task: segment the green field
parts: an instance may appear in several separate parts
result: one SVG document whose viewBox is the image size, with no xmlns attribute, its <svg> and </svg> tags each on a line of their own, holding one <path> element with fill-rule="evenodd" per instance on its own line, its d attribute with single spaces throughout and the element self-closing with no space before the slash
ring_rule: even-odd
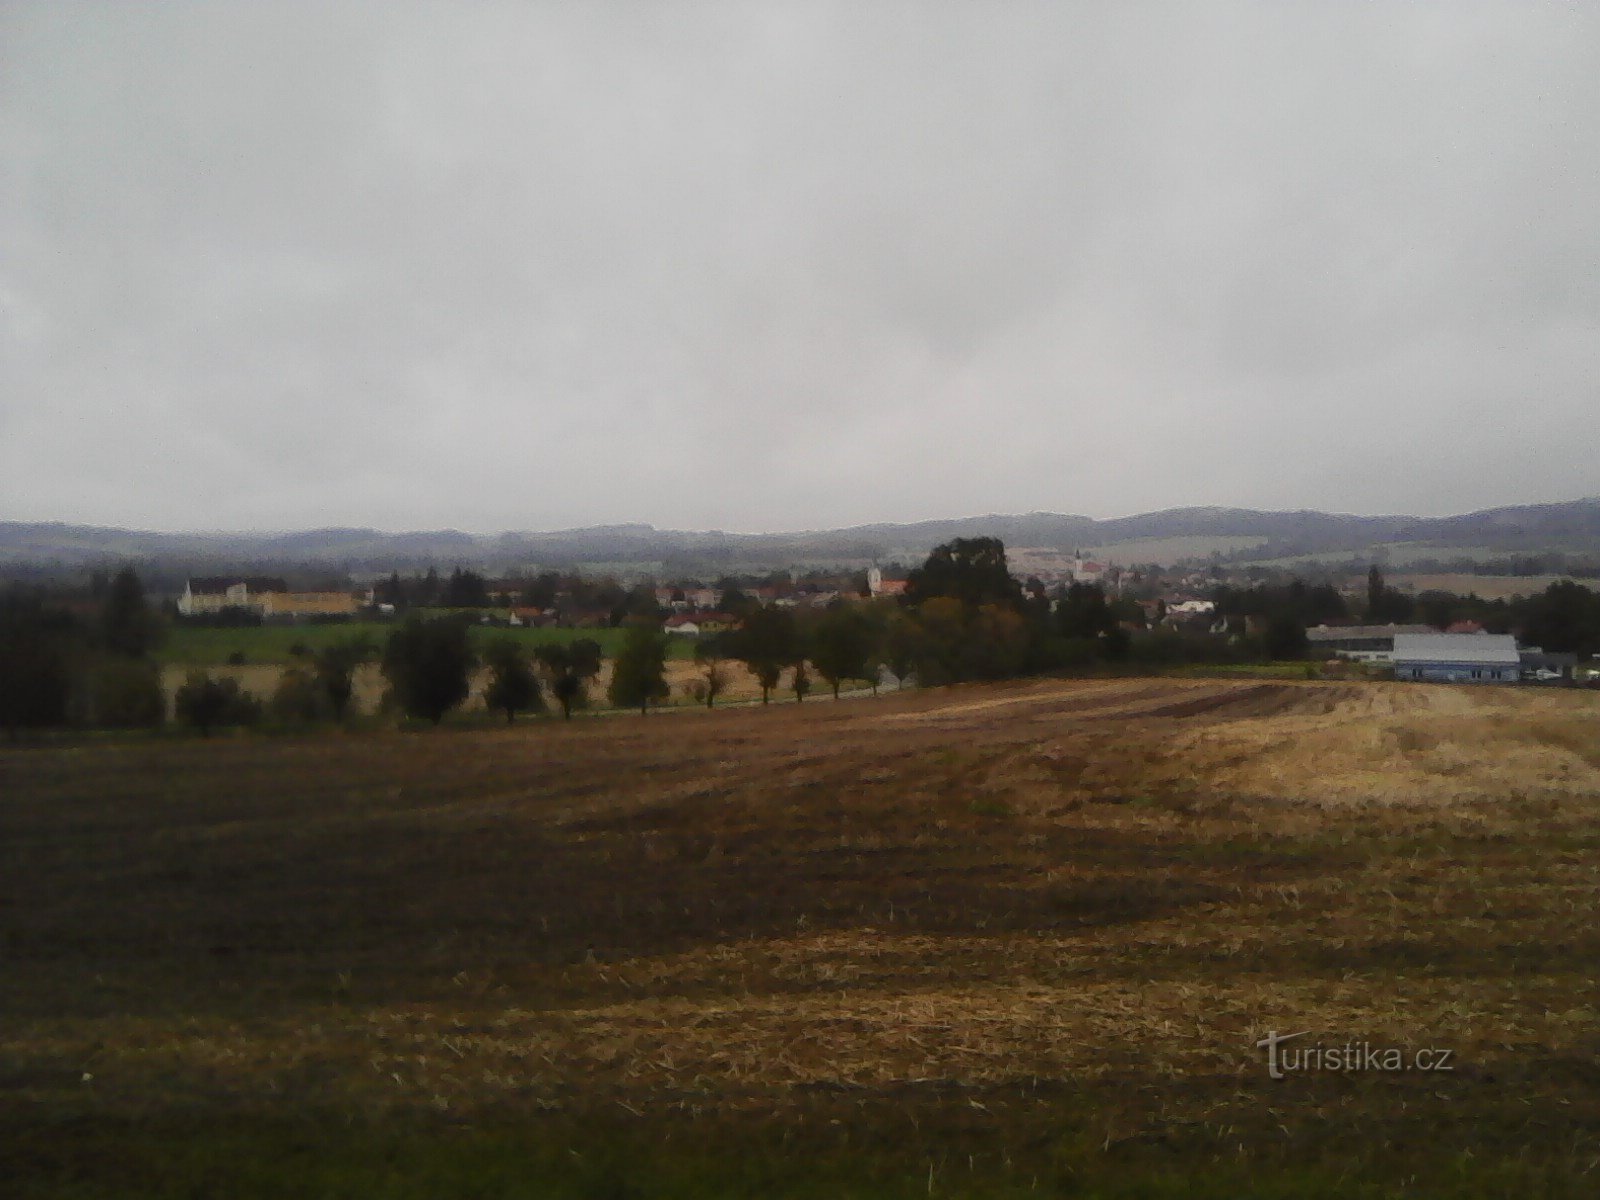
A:
<svg viewBox="0 0 1600 1200">
<path fill-rule="evenodd" d="M 298 643 L 313 652 L 334 643 L 364 635 L 380 648 L 399 623 L 391 621 L 330 624 L 274 625 L 223 628 L 173 624 L 156 656 L 162 664 L 212 666 L 225 664 L 237 652 L 249 664 L 282 664 L 294 661 L 292 650 Z M 614 657 L 626 632 L 622 629 L 509 628 L 501 626 L 473 626 L 473 642 L 480 647 L 494 638 L 510 636 L 529 647 L 587 637 L 599 642 L 606 657 Z M 682 659 L 692 656 L 693 639 L 675 637 L 669 640 L 669 657 Z"/>
</svg>

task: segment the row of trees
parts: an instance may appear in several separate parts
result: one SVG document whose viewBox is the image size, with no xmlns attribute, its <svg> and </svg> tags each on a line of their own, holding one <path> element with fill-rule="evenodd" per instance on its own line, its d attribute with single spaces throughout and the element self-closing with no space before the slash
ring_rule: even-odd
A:
<svg viewBox="0 0 1600 1200">
<path fill-rule="evenodd" d="M 42 594 L 14 589 L 0 595 L 0 726 L 13 736 L 23 728 L 56 726 L 135 727 L 159 723 L 165 710 L 158 670 L 149 657 L 159 643 L 163 627 L 146 601 L 138 575 L 128 567 L 112 578 L 101 602 L 92 608 L 72 610 L 47 602 Z"/>
<path fill-rule="evenodd" d="M 1143 622 L 1138 605 L 1113 600 L 1095 585 L 1075 584 L 1051 594 L 1035 581 L 1020 585 L 1008 571 L 1001 541 L 976 537 L 942 544 L 910 576 L 900 601 L 837 601 L 822 612 L 804 612 L 739 598 L 744 617 L 738 629 L 697 640 L 695 696 L 710 706 L 726 692 L 734 659 L 746 665 L 767 703 L 785 675 L 798 701 L 810 693 L 813 671 L 836 695 L 851 680 L 877 687 L 881 670 L 928 685 L 994 679 L 1108 663 L 1145 664 L 1301 657 L 1307 624 L 1349 616 L 1350 605 L 1332 585 L 1288 584 L 1216 589 L 1217 616 L 1234 632 L 1221 636 L 1167 629 L 1129 631 Z M 405 620 L 380 647 L 362 637 L 328 645 L 285 672 L 273 697 L 264 706 L 229 680 L 193 673 L 176 695 L 178 717 L 202 731 L 271 717 L 283 723 L 343 722 L 353 698 L 356 670 L 378 661 L 399 709 L 436 723 L 468 699 L 474 670 L 481 664 L 489 672 L 484 701 L 508 720 L 555 705 L 566 718 L 584 704 L 602 665 L 602 647 L 592 639 L 542 644 L 531 651 L 508 635 L 475 652 L 465 617 Z M 112 580 L 98 609 L 75 613 L 16 590 L 0 596 L 0 725 L 9 730 L 51 725 L 144 726 L 160 724 L 166 707 L 152 655 L 163 630 L 131 568 Z M 1374 569 L 1369 578 L 1364 615 L 1374 621 L 1420 614 L 1437 624 L 1476 615 L 1489 629 L 1512 629 L 1549 651 L 1600 652 L 1600 595 L 1572 582 L 1557 583 L 1539 595 L 1512 602 L 1398 593 Z M 614 705 L 645 710 L 666 697 L 667 636 L 640 593 L 642 611 L 625 616 L 626 634 L 612 668 L 608 698 Z"/>
</svg>

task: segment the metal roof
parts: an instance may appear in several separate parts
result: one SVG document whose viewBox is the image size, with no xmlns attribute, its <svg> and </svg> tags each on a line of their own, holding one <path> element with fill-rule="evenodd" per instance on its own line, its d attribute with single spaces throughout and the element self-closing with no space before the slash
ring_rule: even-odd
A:
<svg viewBox="0 0 1600 1200">
<path fill-rule="evenodd" d="M 1426 633 L 1396 635 L 1393 658 L 1397 665 L 1405 661 L 1517 667 L 1521 664 L 1515 637 L 1511 635 Z"/>
</svg>

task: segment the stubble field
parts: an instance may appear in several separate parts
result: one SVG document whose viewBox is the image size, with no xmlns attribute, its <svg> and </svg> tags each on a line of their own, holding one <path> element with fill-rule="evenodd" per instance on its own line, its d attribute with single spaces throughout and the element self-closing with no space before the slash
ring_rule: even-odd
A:
<svg viewBox="0 0 1600 1200">
<path fill-rule="evenodd" d="M 1594 1195 L 1600 1186 L 1599 935 L 1600 698 L 1591 693 L 1245 681 L 1116 680 L 963 688 L 853 701 L 484 729 L 0 750 L 0 1175 L 24 1195 L 1218 1195 Z M 1305 1031 L 1299 1043 L 1449 1050 L 1449 1072 L 1304 1070 L 1269 1079 L 1262 1037 Z"/>
</svg>

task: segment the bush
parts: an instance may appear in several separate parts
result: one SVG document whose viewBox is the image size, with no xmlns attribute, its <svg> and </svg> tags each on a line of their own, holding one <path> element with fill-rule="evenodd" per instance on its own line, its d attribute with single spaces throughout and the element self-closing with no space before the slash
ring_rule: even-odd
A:
<svg viewBox="0 0 1600 1200">
<path fill-rule="evenodd" d="M 260 701 L 240 688 L 238 681 L 231 678 L 217 679 L 199 671 L 191 672 L 175 697 L 175 706 L 179 719 L 197 728 L 207 738 L 213 728 L 237 725 L 255 725 L 260 719 L 262 708 Z"/>
<path fill-rule="evenodd" d="M 321 684 L 307 672 L 299 669 L 291 669 L 284 672 L 269 704 L 269 712 L 274 719 L 286 724 L 304 725 L 318 723 L 331 715 L 329 703 Z"/>
<path fill-rule="evenodd" d="M 84 723 L 92 726 L 112 728 L 148 728 L 161 726 L 166 716 L 166 701 L 158 669 L 151 663 L 134 659 L 107 657 L 95 661 L 86 669 L 80 716 Z"/>
</svg>

